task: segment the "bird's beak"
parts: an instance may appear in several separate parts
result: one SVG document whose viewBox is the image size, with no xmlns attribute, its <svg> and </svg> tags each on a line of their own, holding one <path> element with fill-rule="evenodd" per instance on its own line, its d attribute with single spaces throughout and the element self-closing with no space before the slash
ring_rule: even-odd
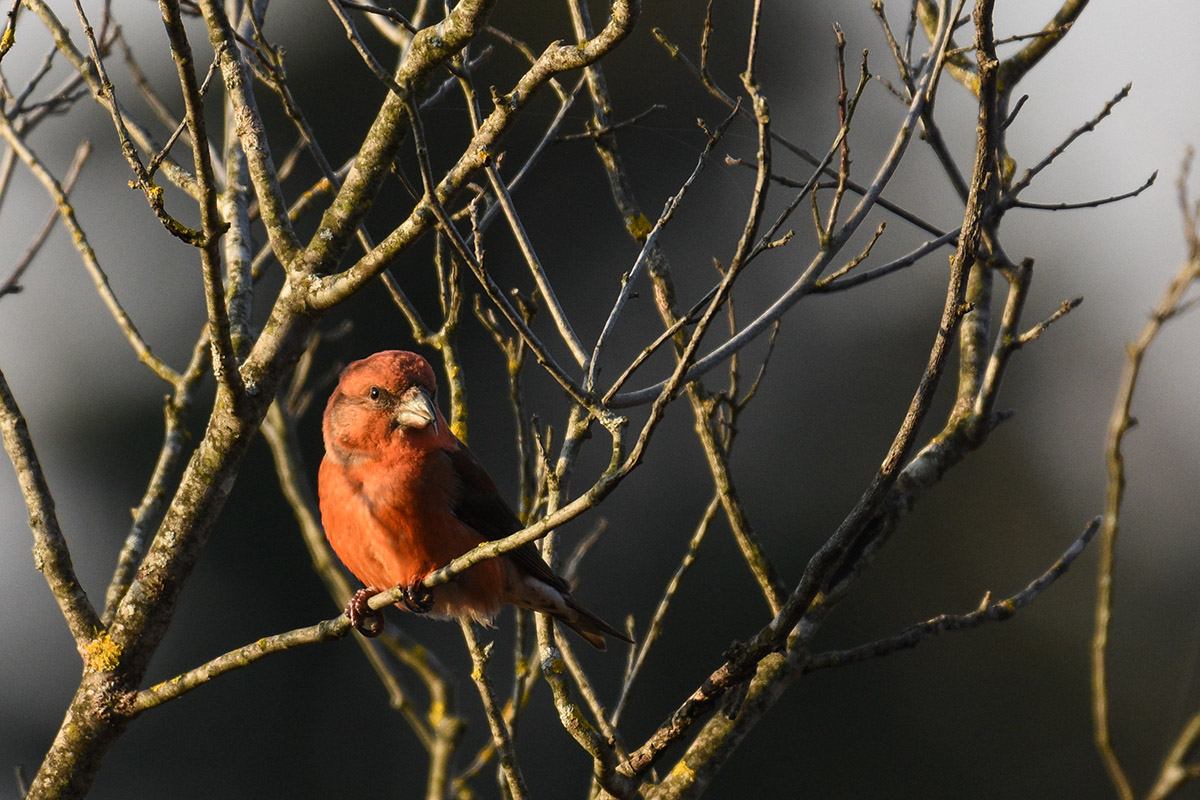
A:
<svg viewBox="0 0 1200 800">
<path fill-rule="evenodd" d="M 396 409 L 396 420 L 401 426 L 417 428 L 424 428 L 431 425 L 435 436 L 438 432 L 438 417 L 435 405 L 426 391 L 419 387 L 415 386 L 404 392 Z"/>
</svg>

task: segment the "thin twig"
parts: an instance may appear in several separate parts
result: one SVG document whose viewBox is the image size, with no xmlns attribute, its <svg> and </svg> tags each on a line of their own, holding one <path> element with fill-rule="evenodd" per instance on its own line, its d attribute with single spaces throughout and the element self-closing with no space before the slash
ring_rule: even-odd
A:
<svg viewBox="0 0 1200 800">
<path fill-rule="evenodd" d="M 1078 297 L 1061 303 L 1059 308 L 1047 318 L 1016 338 L 1013 344 L 1017 349 L 1035 340 L 1052 324 L 1082 303 L 1083 297 Z"/>
<path fill-rule="evenodd" d="M 829 286 L 834 281 L 849 273 L 865 260 L 886 229 L 886 222 L 881 222 L 867 243 L 858 254 L 837 270 L 817 282 L 813 289 L 814 293 Z"/>
<path fill-rule="evenodd" d="M 1144 183 L 1135 189 L 1119 194 L 1088 201 L 1049 203 L 1041 203 L 1029 201 L 1018 200 L 1011 205 L 1015 208 L 1056 211 L 1094 208 L 1138 196 L 1154 184 L 1158 175 L 1157 169 Z"/>
<path fill-rule="evenodd" d="M 221 271 L 220 238 L 230 226 L 222 218 L 217 206 L 217 190 L 211 153 L 207 146 L 208 138 L 201 89 L 196 77 L 190 43 L 177 4 L 163 3 L 163 22 L 167 32 L 185 106 L 185 120 L 192 140 L 196 179 L 200 192 L 201 232 L 190 240 L 199 250 L 205 294 L 209 333 L 213 347 L 212 368 L 219 386 L 227 393 L 229 401 L 237 404 L 243 401 L 245 391 L 233 342 L 229 309 L 226 303 L 224 281 Z"/>
<path fill-rule="evenodd" d="M 176 141 L 188 127 L 188 122 L 186 116 L 176 126 L 167 140 L 157 153 L 153 155 L 147 165 L 147 174 L 153 176 L 167 156 Z M 211 63 L 198 90 L 198 95 L 201 99 L 206 95 L 212 79 L 218 73 L 219 55 Z M 219 171 L 220 160 L 210 155 L 211 168 L 215 176 Z"/>
<path fill-rule="evenodd" d="M 685 574 L 694 562 L 701 545 L 720 506 L 720 497 L 714 497 L 709 503 L 695 529 L 683 556 L 667 584 L 645 632 L 640 638 L 622 682 L 620 693 L 609 719 L 614 726 L 618 723 L 626 707 L 634 684 L 639 676 L 651 646 L 659 639 L 666 614 Z"/>
<path fill-rule="evenodd" d="M 609 793 L 618 797 L 627 797 L 633 789 L 633 782 L 628 777 L 617 772 L 618 755 L 615 741 L 604 736 L 589 720 L 574 699 L 564 675 L 568 670 L 562 652 L 555 643 L 553 635 L 553 621 L 539 613 L 535 620 L 538 637 L 538 647 L 542 657 L 541 671 L 551 690 L 554 704 L 558 714 L 560 724 L 593 759 L 593 776 Z M 602 719 L 602 712 L 596 718 Z"/>
<path fill-rule="evenodd" d="M 594 37 L 579 45 L 551 44 L 538 58 L 537 63 L 524 73 L 510 92 L 501 97 L 455 165 L 445 172 L 433 195 L 439 205 L 446 202 L 465 185 L 468 178 L 494 158 L 494 148 L 522 109 L 549 79 L 564 72 L 585 67 L 611 51 L 629 34 L 641 10 L 637 0 L 614 0 L 610 22 Z M 389 265 L 395 257 L 432 223 L 425 206 L 420 206 L 370 253 L 346 270 L 320 279 L 307 292 L 307 304 L 315 311 L 322 311 L 352 295 Z M 451 59 L 468 42 L 474 15 L 482 18 L 491 5 L 481 0 L 463 0 L 450 11 L 450 19 L 436 29 L 426 28 L 416 35 L 417 42 L 428 51 L 424 55 L 425 61 L 435 66 Z M 337 253 L 349 231 L 343 229 L 347 223 L 357 224 L 365 212 L 355 200 L 364 192 L 375 188 L 373 174 L 359 174 L 353 184 L 347 182 L 339 193 L 339 198 L 326 214 L 327 239 L 317 255 Z M 411 99 L 397 98 L 395 104 L 385 103 L 388 126 L 395 127 L 399 122 L 390 115 L 409 117 L 406 107 Z M 377 118 L 377 127 L 386 123 Z M 396 127 L 396 145 L 400 130 Z"/>
<path fill-rule="evenodd" d="M 0 298 L 7 294 L 22 292 L 20 280 L 39 252 L 50 234 L 60 213 L 58 205 L 51 211 L 29 246 L 19 260 L 8 278 L 0 284 Z M 91 141 L 85 141 L 77 147 L 74 157 L 62 182 L 62 191 L 67 195 L 72 190 L 84 163 L 91 152 Z"/>
<path fill-rule="evenodd" d="M 262 220 L 273 250 L 280 263 L 288 268 L 301 248 L 301 244 L 287 214 L 287 207 L 271 153 L 265 127 L 253 92 L 254 79 L 242 55 L 237 35 L 227 17 L 221 4 L 212 0 L 197 0 L 211 37 L 215 37 L 214 45 L 220 48 L 219 59 L 226 89 L 239 121 L 236 130 L 247 158 L 248 173 L 255 191 Z"/>
<path fill-rule="evenodd" d="M 473 665 L 471 676 L 481 697 L 491 731 L 492 739 L 499 757 L 509 796 L 514 800 L 522 800 L 529 796 L 516 756 L 506 723 L 498 705 L 486 672 L 487 664 L 492 648 L 491 644 L 482 647 L 476 639 L 470 620 L 460 620 L 464 639 L 467 645 Z"/>
<path fill-rule="evenodd" d="M 627 119 L 609 124 L 601 128 L 594 129 L 589 125 L 588 130 L 578 133 L 560 135 L 553 141 L 560 143 L 592 139 L 601 136 L 611 134 L 620 129 L 637 125 L 646 118 L 659 111 L 665 110 L 667 106 L 660 104 L 655 104 L 647 109 Z"/>
<path fill-rule="evenodd" d="M 872 0 L 871 5 L 872 9 L 880 23 L 881 27 L 904 85 L 911 91 L 913 87 L 909 62 L 900 47 L 894 36 L 884 8 L 883 0 Z"/>
<path fill-rule="evenodd" d="M 338 4 L 344 8 L 363 11 L 369 14 L 382 16 L 403 27 L 410 33 L 415 34 L 420 29 L 398 12 L 391 8 L 383 8 L 372 4 L 353 2 L 349 0 L 337 0 Z"/>
<path fill-rule="evenodd" d="M 737 106 L 738 101 L 711 82 L 706 73 L 697 68 L 682 52 L 679 47 L 668 41 L 660 29 L 655 28 L 651 31 L 655 37 L 674 59 L 703 81 L 713 96 L 732 110 Z M 932 235 L 940 235 L 942 231 L 913 213 L 883 197 L 879 197 L 876 202 L 878 206 Z M 814 167 L 821 165 L 822 159 L 773 130 L 772 137 L 775 142 Z M 861 195 L 867 191 L 867 187 L 854 181 L 847 181 L 847 189 Z M 835 170 L 823 168 L 825 175 L 836 178 L 837 174 Z M 740 113 L 744 118 L 751 118 L 752 114 L 744 107 Z"/>
<path fill-rule="evenodd" d="M 374 56 L 358 32 L 353 20 L 342 10 L 344 5 L 340 0 L 328 0 L 330 6 L 342 24 L 349 39 L 360 57 L 375 76 L 390 91 L 399 94 L 404 94 L 403 90 L 383 67 Z"/>
<path fill-rule="evenodd" d="M 187 693 L 228 672 L 245 667 L 267 656 L 301 646 L 320 643 L 343 637 L 352 632 L 348 618 L 344 614 L 310 626 L 260 638 L 254 642 L 232 650 L 182 674 L 139 691 L 130 705 L 130 713 L 135 715 Z"/>
<path fill-rule="evenodd" d="M 696 304 L 690 312 L 680 316 L 675 301 L 675 292 L 669 264 L 665 254 L 653 239 L 662 228 L 662 221 L 647 233 L 648 222 L 636 199 L 619 150 L 615 134 L 610 131 L 593 139 L 595 151 L 607 175 L 614 204 L 624 220 L 628 234 L 643 245 L 639 260 L 644 257 L 653 283 L 655 304 L 666 330 L 637 356 L 606 392 L 604 403 L 608 402 L 640 364 L 667 341 L 675 341 L 678 358 L 684 355 L 688 339 L 682 332 L 682 326 L 697 318 L 716 292 L 715 288 Z M 684 390 L 695 421 L 694 425 L 736 542 L 748 567 L 755 578 L 770 608 L 778 608 L 785 591 L 783 582 L 754 534 L 731 477 L 727 444 L 717 441 L 711 417 L 715 407 L 698 381 L 687 384 Z M 593 117 L 589 127 L 595 130 L 611 129 L 611 102 L 602 66 L 594 65 L 585 71 L 592 101 Z M 569 4 L 576 36 L 581 41 L 591 36 L 591 24 L 586 3 L 572 0 Z M 711 31 L 712 2 L 707 7 L 701 45 L 702 62 L 706 57 Z M 736 375 L 736 358 L 730 358 L 730 369 Z M 628 290 L 633 281 L 630 276 L 624 289 Z M 593 369 L 598 365 L 598 356 L 593 356 Z"/>
<path fill-rule="evenodd" d="M 53 68 L 55 57 L 58 53 L 58 48 L 52 46 L 48 51 L 40 66 L 27 81 L 25 86 L 21 92 L 12 102 L 10 113 L 15 117 L 21 117 L 35 108 L 38 104 L 27 105 L 28 100 L 44 78 Z M 62 102 L 64 98 L 60 95 L 44 102 L 57 103 Z M 5 88 L 7 92 L 7 82 L 3 81 Z M 0 51 L 4 46 L 0 41 Z"/>
<path fill-rule="evenodd" d="M 686 734 L 696 720 L 707 713 L 731 687 L 742 685 L 763 659 L 778 649 L 809 607 L 820 588 L 840 563 L 864 521 L 871 513 L 895 478 L 895 471 L 911 443 L 912 437 L 936 386 L 949 348 L 950 337 L 957 324 L 960 292 L 977 242 L 980 211 L 977 200 L 968 205 L 968 224 L 964 229 L 935 346 L 930 355 L 930 361 L 904 422 L 877 476 L 854 509 L 830 539 L 810 560 L 803 576 L 779 614 L 746 645 L 734 648 L 725 662 L 712 673 L 628 760 L 626 766 L 634 775 L 640 775 L 652 766 L 666 748 Z M 941 67 L 940 56 L 948 43 L 951 17 L 943 2 L 942 26 L 934 41 L 921 86 L 929 86 L 933 72 Z M 985 170 L 991 152 L 990 139 L 982 135 L 976 161 L 976 170 Z M 908 119 L 910 126 L 921 112 L 924 90 L 918 92 Z M 893 148 L 893 159 L 907 140 L 907 132 L 902 132 Z M 875 182 L 867 196 L 877 196 L 886 180 Z M 885 176 L 895 169 L 895 163 L 880 169 Z M 981 131 L 991 131 L 985 116 L 981 122 Z M 858 216 L 857 208 L 845 225 Z"/>
<path fill-rule="evenodd" d="M 114 87 L 108 76 L 94 32 L 80 0 L 73 0 L 91 52 L 91 61 L 97 75 L 99 86 L 98 92 L 109 112 L 124 155 L 136 179 L 135 186 L 142 191 L 153 213 L 170 233 L 183 241 L 194 244 L 201 240 L 202 234 L 182 224 L 167 212 L 164 205 L 164 191 L 153 182 L 153 178 L 142 163 L 131 137 L 120 106 L 116 101 Z M 194 149 L 198 156 L 205 148 L 198 146 Z"/>
<path fill-rule="evenodd" d="M 419 115 L 410 108 L 413 139 L 416 144 L 422 177 L 426 190 L 424 202 L 430 205 L 437 225 L 455 250 L 458 258 L 465 263 L 483 287 L 491 300 L 498 307 L 508 323 L 518 332 L 544 369 L 581 405 L 586 407 L 599 418 L 609 416 L 587 397 L 587 393 L 557 362 L 508 300 L 468 247 L 466 240 L 454 225 L 445 209 L 437 199 L 422 126 Z"/>
<path fill-rule="evenodd" d="M 0 434 L 14 469 L 29 515 L 29 525 L 34 538 L 33 556 L 36 568 L 43 573 L 88 669 L 110 668 L 105 665 L 88 663 L 88 646 L 104 634 L 102 625 L 75 573 L 66 540 L 59 526 L 52 495 L 39 461 L 26 422 L 4 376 L 0 370 Z"/>
<path fill-rule="evenodd" d="M 70 234 L 72 240 L 104 303 L 138 356 L 139 360 L 165 381 L 174 385 L 179 376 L 168 366 L 153 354 L 111 289 L 108 279 L 75 215 L 74 209 L 61 185 L 47 169 L 14 128 L 11 120 L 0 108 L 0 134 L 39 181 L 55 203 L 64 225 Z"/>
<path fill-rule="evenodd" d="M 622 287 L 601 331 L 588 361 L 588 371 L 585 387 L 592 390 L 599 370 L 599 362 L 606 340 L 615 327 L 619 316 L 632 294 L 633 287 L 652 253 L 656 251 L 659 234 L 670 221 L 690 188 L 705 166 L 712 151 L 736 116 L 732 113 L 708 135 L 708 141 L 697 159 L 696 165 L 677 191 L 667 202 L 654 225 L 647 234 L 632 268 L 622 277 Z M 616 392 L 616 387 L 610 387 L 605 396 L 605 403 Z M 615 386 L 624 382 L 627 372 Z"/>
<path fill-rule="evenodd" d="M 1123 800 L 1132 800 L 1134 793 L 1128 777 L 1112 745 L 1107 666 L 1108 640 L 1113 608 L 1115 552 L 1126 482 L 1123 441 L 1134 422 L 1131 410 L 1143 360 L 1165 322 L 1174 317 L 1187 292 L 1200 278 L 1200 231 L 1185 190 L 1192 156 L 1190 152 L 1180 174 L 1180 203 L 1188 228 L 1189 257 L 1175 274 L 1137 339 L 1126 348 L 1127 357 L 1108 430 L 1106 453 L 1108 484 L 1098 572 L 1098 586 L 1091 654 L 1092 673 L 1091 678 L 1093 722 L 1095 743 L 1118 795 Z M 1155 791 L 1166 788 L 1171 766 L 1178 768 L 1181 757 L 1165 763 Z M 1182 736 L 1194 744 L 1200 734 L 1190 724 Z"/>
<path fill-rule="evenodd" d="M 1010 204 L 1015 202 L 1019 193 L 1029 186 L 1033 179 L 1059 156 L 1077 139 L 1084 134 L 1095 130 L 1098 124 L 1110 114 L 1115 106 L 1129 95 L 1133 84 L 1126 84 L 1120 91 L 1106 102 L 1101 110 L 1091 120 L 1072 131 L 1059 145 L 1054 148 L 1039 162 L 1026 170 L 1019 180 L 1015 181 L 1005 194 L 1004 203 Z"/>
<path fill-rule="evenodd" d="M 540 676 L 540 665 L 536 650 L 530 656 L 521 659 L 517 669 L 520 695 L 513 702 L 509 701 L 504 710 L 504 720 L 511 730 L 515 730 L 516 721 L 521 711 L 526 707 Z M 497 755 L 494 741 L 489 737 L 487 741 L 479 750 L 466 767 L 452 778 L 451 784 L 456 790 L 452 797 L 472 796 L 462 791 L 491 761 Z"/>
<path fill-rule="evenodd" d="M 66 80 L 54 94 L 55 98 L 74 98 L 77 94 L 76 89 L 82 82 L 103 107 L 110 101 L 105 95 L 88 58 L 72 44 L 70 31 L 64 26 L 44 0 L 23 0 L 23 6 L 37 14 L 52 36 L 58 49 L 70 63 L 75 74 Z M 153 136 L 130 115 L 114 96 L 111 101 L 116 102 L 130 135 L 145 152 L 155 152 L 159 150 Z M 167 179 L 194 199 L 199 197 L 195 179 L 184 169 L 168 158 L 164 163 L 164 174 Z M 58 108 L 58 100 L 52 100 L 40 107 L 36 115 L 25 117 L 26 127 L 21 129 L 24 134 L 30 127 Z M 101 44 L 101 52 L 108 46 L 106 42 Z"/>
<path fill-rule="evenodd" d="M 963 614 L 943 614 L 913 626 L 897 635 L 849 649 L 824 652 L 811 657 L 804 665 L 803 671 L 807 673 L 827 668 L 843 666 L 887 655 L 903 649 L 912 648 L 941 633 L 974 628 L 988 622 L 1007 620 L 1022 607 L 1032 602 L 1069 569 L 1075 560 L 1084 550 L 1100 527 L 1101 517 L 1096 517 L 1052 566 L 1031 582 L 1021 591 L 1003 600 L 991 601 L 989 594 L 977 610 Z"/>
<path fill-rule="evenodd" d="M 188 446 L 190 435 L 187 420 L 197 386 L 204 373 L 211 355 L 206 326 L 197 339 L 187 368 L 181 373 L 172 393 L 164 402 L 164 436 L 155 465 L 140 504 L 133 510 L 133 522 L 122 548 L 106 593 L 103 621 L 109 624 L 131 583 L 173 493 L 171 484 L 186 456 L 190 454 Z"/>
<path fill-rule="evenodd" d="M 490 164 L 484 168 L 495 196 L 503 211 L 536 285 L 562 339 L 581 368 L 587 366 L 588 355 L 561 305 L 512 201 L 509 191 L 494 164 Z"/>
<path fill-rule="evenodd" d="M 825 225 L 818 225 L 818 240 L 827 241 L 835 228 L 839 209 L 846 190 L 846 182 L 849 178 L 851 159 L 848 134 L 841 136 L 837 184 L 833 199 L 828 210 Z M 834 23 L 834 29 L 837 58 L 836 59 L 839 91 L 837 101 L 839 128 L 848 130 L 850 121 L 847 106 L 848 94 L 845 75 L 845 37 L 840 25 Z M 867 73 L 864 60 L 863 76 L 856 97 L 860 95 L 866 84 Z M 816 191 L 813 195 L 815 205 Z"/>
<path fill-rule="evenodd" d="M 870 186 L 862 189 L 862 197 L 829 246 L 816 255 L 797 281 L 736 335 L 698 360 L 684 379 L 689 382 L 706 373 L 766 331 L 785 313 L 810 291 L 841 246 L 849 239 L 879 200 L 880 195 L 894 173 L 908 145 L 916 123 L 929 99 L 927 92 L 940 62 L 936 55 L 946 40 L 938 38 L 932 48 L 928 64 L 920 79 L 920 87 L 893 141 L 891 149 L 878 170 Z M 622 408 L 645 403 L 658 395 L 664 384 L 660 383 L 645 388 L 612 396 L 609 406 L 614 408 Z"/>
<path fill-rule="evenodd" d="M 1016 34 L 996 40 L 997 46 L 1001 45 L 1043 37 L 1060 37 L 1069 31 L 1071 24 L 1067 24 L 1046 30 L 1038 31 L 1022 34 Z M 971 46 L 956 48 L 949 51 L 948 55 L 954 56 L 969 52 L 973 49 L 973 45 Z"/>
</svg>

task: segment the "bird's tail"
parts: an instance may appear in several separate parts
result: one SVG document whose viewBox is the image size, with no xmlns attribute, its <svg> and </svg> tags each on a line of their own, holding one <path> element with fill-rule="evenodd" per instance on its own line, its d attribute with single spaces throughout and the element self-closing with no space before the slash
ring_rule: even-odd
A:
<svg viewBox="0 0 1200 800">
<path fill-rule="evenodd" d="M 566 609 L 557 609 L 550 614 L 584 638 L 588 643 L 602 651 L 606 649 L 606 634 L 622 641 L 632 644 L 633 640 L 578 603 L 568 594 L 564 598 Z"/>
<path fill-rule="evenodd" d="M 598 649 L 606 650 L 605 634 L 632 644 L 632 640 L 625 634 L 607 623 L 578 603 L 566 589 L 566 584 L 555 576 L 555 584 L 549 583 L 538 576 L 526 575 L 509 582 L 503 602 L 539 612 L 554 618 L 573 630 Z"/>
</svg>

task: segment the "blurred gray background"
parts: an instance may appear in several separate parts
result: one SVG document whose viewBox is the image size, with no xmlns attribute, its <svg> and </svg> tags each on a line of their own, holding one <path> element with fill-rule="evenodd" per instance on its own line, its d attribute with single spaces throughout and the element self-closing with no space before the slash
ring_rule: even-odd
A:
<svg viewBox="0 0 1200 800">
<path fill-rule="evenodd" d="M 1074 213 L 1012 212 L 1002 230 L 1009 255 L 1037 259 L 1027 322 L 1031 325 L 1077 294 L 1086 302 L 1015 358 L 1000 404 L 1018 413 L 925 499 L 820 636 L 822 646 L 844 647 L 889 634 L 938 613 L 971 610 L 986 591 L 1010 595 L 1047 567 L 1104 505 L 1104 435 L 1125 350 L 1185 254 L 1174 184 L 1186 147 L 1200 141 L 1200 9 L 1193 0 L 1165 0 L 1140 5 L 1095 3 L 1020 89 L 1030 97 L 1008 136 L 1021 168 L 1037 161 L 1129 81 L 1133 94 L 1040 177 L 1026 199 L 1075 202 L 1125 192 L 1159 169 L 1158 184 L 1135 200 Z M 1091 740 L 1087 669 L 1096 561 L 1095 544 L 1068 575 L 1013 620 L 929 641 L 916 650 L 802 679 L 760 724 L 715 784 L 711 797 L 735 797 L 750 785 L 770 797 L 1107 797 L 1111 792 Z M 805 300 L 786 319 L 763 392 L 743 417 L 733 465 L 753 523 L 789 583 L 852 505 L 884 453 L 920 374 L 943 299 L 946 252 L 860 291 Z M 419 749 L 353 644 L 348 641 L 276 655 L 138 719 L 107 759 L 91 796 L 139 798 L 413 796 L 425 778 Z M 98 298 L 65 234 L 58 229 L 17 295 L 0 299 L 0 363 L 29 420 L 81 578 L 94 600 L 102 594 L 160 442 L 162 384 L 138 363 Z M 1169 324 L 1146 364 L 1126 452 L 1129 470 L 1111 654 L 1114 743 L 1137 787 L 1146 788 L 1165 750 L 1200 703 L 1200 536 L 1197 315 Z M 160 680 L 246 642 L 337 613 L 314 575 L 262 445 L 255 447 L 149 675 Z M 44 126 L 33 143 L 60 175 L 82 136 L 97 146 L 72 199 L 115 290 L 157 354 L 181 365 L 202 322 L 201 280 L 192 252 L 165 234 L 131 190 L 107 117 L 88 105 Z M 646 462 L 599 511 L 564 529 L 573 542 L 603 515 L 609 530 L 585 563 L 578 597 L 608 619 L 646 620 L 712 491 L 683 404 L 671 411 Z M 7 461 L 0 473 L 0 798 L 16 795 L 12 767 L 35 771 L 76 685 L 80 662 L 44 580 L 33 568 L 24 507 Z M 651 37 L 655 25 L 694 55 L 703 3 L 648 0 L 638 30 L 606 65 L 618 119 L 663 102 L 668 107 L 623 132 L 620 140 L 644 208 L 651 216 L 687 175 L 703 142 L 693 120 L 715 125 L 725 114 Z M 636 250 L 623 232 L 589 145 L 556 144 L 515 198 L 582 336 L 594 337 Z M 895 79 L 887 47 L 866 2 L 767 3 L 760 69 L 776 132 L 819 152 L 836 131 L 832 22 L 845 29 L 853 76 L 858 53 L 869 48 L 872 72 Z M 723 648 L 765 622 L 765 609 L 721 524 L 702 549 L 623 727 L 639 742 L 717 665 Z M 336 162 L 358 143 L 379 93 L 322 2 L 274 6 L 266 32 L 286 48 L 293 87 Z M 731 254 L 751 188 L 750 171 L 712 164 L 663 239 L 685 298 L 695 300 L 714 280 L 710 260 Z M 470 444 L 511 497 L 516 487 L 510 420 L 494 345 L 472 319 L 461 333 L 471 407 Z M 556 723 L 545 687 L 539 688 L 517 748 L 545 754 L 526 773 L 535 797 L 579 796 L 587 760 Z M 355 318 L 353 335 L 322 352 L 322 366 L 412 342 L 381 289 L 369 289 L 330 319 Z M 886 195 L 945 227 L 959 224 L 960 209 L 922 144 L 916 143 Z M 866 182 L 894 133 L 901 108 L 877 82 L 869 88 L 852 135 L 857 178 Z M 807 211 L 800 211 L 795 244 L 757 265 L 737 303 L 745 320 L 794 278 L 811 253 Z M 50 206 L 39 186 L 21 169 L 0 215 L 1 279 Z M 738 93 L 750 2 L 718 2 L 715 73 L 729 92 Z M 456 627 L 394 616 L 462 671 L 459 710 L 476 720 L 467 736 L 475 746 L 486 737 Z M 152 4 L 121 3 L 117 11 L 161 87 L 173 81 Z M 975 116 L 964 90 L 947 78 L 938 97 L 943 129 L 968 172 Z M 495 22 L 527 30 L 536 50 L 568 30 L 557 10 L 536 29 L 537 11 L 502 2 Z M 1057 5 L 1026 0 L 998 4 L 999 36 L 1039 28 Z M 4 65 L 10 81 L 34 68 L 47 50 L 31 17 Z M 629 312 L 609 370 L 657 328 L 648 296 Z M 453 107 L 428 115 L 435 160 L 461 140 L 462 112 Z M 490 266 L 513 283 L 527 284 L 510 237 L 497 228 L 489 243 Z M 562 402 L 547 380 L 530 372 L 531 405 L 546 424 L 562 427 Z M 607 699 L 620 683 L 621 649 L 583 656 Z M 426 246 L 393 272 L 430 309 Z M 876 257 L 901 252 L 924 238 L 893 219 Z M 753 129 L 735 125 L 717 153 L 754 157 Z M 553 106 L 543 101 L 509 143 L 514 153 L 530 143 Z M 300 430 L 311 470 L 320 458 L 319 417 L 311 413 Z M 608 457 L 598 435 L 580 481 L 596 474 Z M 776 172 L 803 179 L 807 168 L 778 149 Z M 118 93 L 137 104 L 126 69 L 114 64 Z M 904 4 L 887 4 L 894 27 L 903 28 Z M 568 129 L 580 130 L 588 111 L 578 104 Z M 505 614 L 495 636 L 503 646 L 512 624 Z M 664 373 L 658 361 L 635 384 Z"/>
</svg>

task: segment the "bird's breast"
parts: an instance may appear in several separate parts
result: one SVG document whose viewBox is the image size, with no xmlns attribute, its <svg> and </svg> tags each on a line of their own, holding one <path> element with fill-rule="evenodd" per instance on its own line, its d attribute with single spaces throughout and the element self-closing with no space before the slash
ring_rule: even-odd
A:
<svg viewBox="0 0 1200 800">
<path fill-rule="evenodd" d="M 319 479 L 320 505 L 327 538 L 340 559 L 363 584 L 381 589 L 413 583 L 479 544 L 484 538 L 451 513 L 458 482 L 446 458 L 375 460 L 341 464 L 327 456 L 321 467 Z M 486 618 L 496 611 L 505 581 L 504 560 L 494 559 L 469 570 L 452 585 L 434 591 L 435 614 Z"/>
</svg>

